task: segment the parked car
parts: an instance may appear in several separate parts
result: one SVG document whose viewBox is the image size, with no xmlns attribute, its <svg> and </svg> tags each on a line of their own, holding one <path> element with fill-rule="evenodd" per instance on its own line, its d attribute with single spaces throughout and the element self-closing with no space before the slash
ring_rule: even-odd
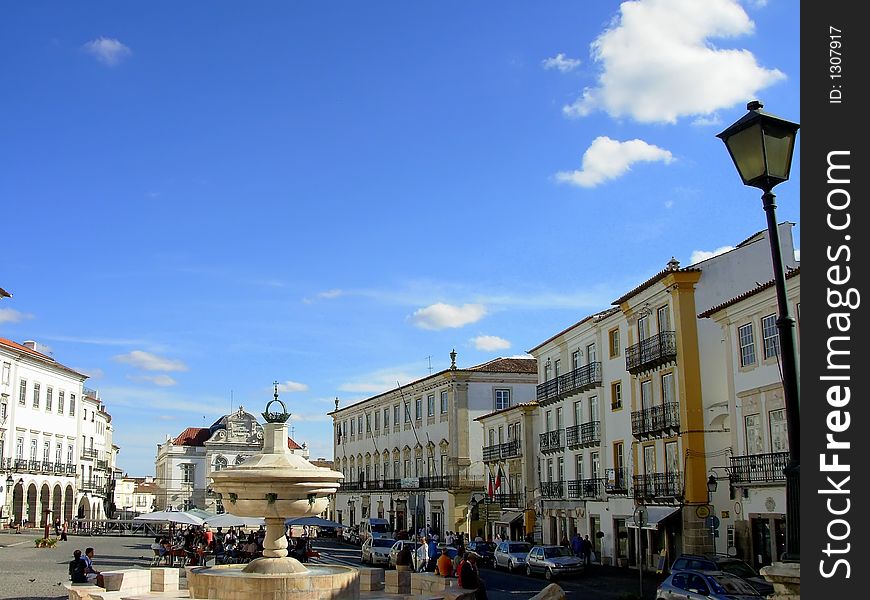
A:
<svg viewBox="0 0 870 600">
<path fill-rule="evenodd" d="M 532 547 L 529 543 L 517 541 L 503 541 L 498 544 L 493 553 L 493 564 L 494 568 L 505 568 L 511 571 L 524 567 L 526 563 L 527 556 Z"/>
<path fill-rule="evenodd" d="M 677 557 L 671 566 L 671 572 L 686 570 L 709 571 L 721 571 L 743 579 L 757 591 L 760 595 L 765 596 L 772 594 L 774 590 L 773 585 L 769 582 L 747 563 L 737 558 L 719 555 L 712 555 L 708 556 L 688 554 L 682 554 Z"/>
<path fill-rule="evenodd" d="M 316 530 L 317 537 L 322 538 L 337 538 L 337 529 L 333 527 L 326 527 L 318 526 Z"/>
<path fill-rule="evenodd" d="M 529 551 L 526 561 L 526 574 L 531 576 L 536 573 L 542 573 L 548 581 L 562 576 L 580 573 L 584 568 L 583 561 L 571 553 L 570 549 L 563 546 L 535 546 Z"/>
<path fill-rule="evenodd" d="M 711 600 L 757 600 L 762 597 L 748 582 L 741 578 L 721 571 L 701 571 L 685 570 L 671 573 L 658 587 L 655 597 L 659 600 L 684 600 L 690 598 L 694 600 L 704 598 Z"/>
<path fill-rule="evenodd" d="M 477 561 L 483 566 L 493 566 L 493 554 L 497 545 L 491 542 L 477 542 L 471 541 L 466 548 L 467 550 L 476 552 L 480 557 Z"/>
<path fill-rule="evenodd" d="M 373 538 L 371 537 L 363 542 L 361 549 L 361 559 L 364 564 L 376 565 L 379 564 L 389 565 L 389 556 L 391 548 L 397 541 L 391 538 Z"/>
<path fill-rule="evenodd" d="M 419 545 L 418 543 L 412 540 L 396 540 L 390 549 L 389 553 L 388 566 L 390 568 L 395 568 L 396 564 L 396 560 L 399 552 L 402 549 L 403 545 L 409 545 L 412 553 L 412 569 L 413 567 L 413 562 L 416 551 Z"/>
<path fill-rule="evenodd" d="M 370 538 L 390 538 L 389 525 L 389 520 L 370 517 L 362 520 L 358 527 L 358 535 L 360 544 Z"/>
</svg>

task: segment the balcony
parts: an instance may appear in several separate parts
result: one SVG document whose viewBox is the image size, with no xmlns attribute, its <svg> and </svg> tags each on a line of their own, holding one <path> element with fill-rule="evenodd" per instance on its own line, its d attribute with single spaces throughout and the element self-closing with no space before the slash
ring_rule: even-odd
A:
<svg viewBox="0 0 870 600">
<path fill-rule="evenodd" d="M 682 481 L 679 474 L 671 473 L 653 473 L 649 474 L 634 476 L 634 497 L 638 499 L 651 500 L 667 500 L 682 499 L 683 495 Z"/>
<path fill-rule="evenodd" d="M 758 484 L 781 484 L 785 482 L 783 471 L 789 460 L 789 452 L 772 453 L 731 457 L 729 473 L 730 481 L 735 485 Z"/>
<path fill-rule="evenodd" d="M 541 497 L 551 499 L 559 499 L 564 497 L 564 481 L 554 481 L 552 482 L 541 482 Z"/>
<path fill-rule="evenodd" d="M 108 470 L 108 462 L 109 461 L 97 459 L 95 464 L 95 468 L 100 470 L 104 470 L 104 471 Z"/>
<path fill-rule="evenodd" d="M 642 372 L 649 371 L 658 367 L 676 361 L 676 337 L 674 331 L 664 331 L 643 340 L 639 343 L 626 348 L 626 370 L 635 375 Z"/>
<path fill-rule="evenodd" d="M 583 498 L 601 498 L 604 479 L 600 478 L 594 478 L 592 479 L 574 480 L 568 482 L 568 497 L 572 499 Z"/>
<path fill-rule="evenodd" d="M 524 499 L 522 494 L 500 494 L 496 493 L 492 498 L 486 497 L 485 503 L 497 505 L 502 508 L 508 507 L 509 508 L 524 508 L 525 504 Z"/>
<path fill-rule="evenodd" d="M 550 402 L 600 386 L 602 382 L 601 367 L 601 362 L 592 362 L 541 384 L 537 386 L 537 401 L 544 405 Z"/>
<path fill-rule="evenodd" d="M 79 487 L 79 491 L 95 494 L 104 494 L 106 487 L 106 482 L 96 479 L 83 479 Z"/>
<path fill-rule="evenodd" d="M 539 434 L 540 442 L 540 452 L 553 452 L 565 449 L 564 448 L 564 429 L 559 429 Z"/>
<path fill-rule="evenodd" d="M 519 440 L 515 440 L 505 443 L 492 445 L 483 447 L 483 462 L 495 462 L 511 458 L 515 458 L 521 456 L 521 446 Z"/>
<path fill-rule="evenodd" d="M 340 483 L 339 490 L 340 492 L 353 491 L 357 491 L 361 489 L 361 484 L 358 482 L 350 482 L 344 481 Z"/>
<path fill-rule="evenodd" d="M 594 421 L 570 427 L 566 429 L 567 445 L 570 447 L 580 447 L 600 444 L 600 421 Z"/>
<path fill-rule="evenodd" d="M 99 456 L 99 451 L 94 449 L 82 449 L 81 458 L 84 459 L 95 459 Z"/>
<path fill-rule="evenodd" d="M 631 413 L 633 437 L 641 439 L 647 439 L 676 434 L 680 429 L 680 414 L 678 402 L 669 402 Z"/>
<path fill-rule="evenodd" d="M 629 486 L 628 485 L 629 478 L 626 470 L 621 468 L 619 469 L 606 469 L 605 488 L 606 492 L 610 495 L 628 495 Z"/>
</svg>

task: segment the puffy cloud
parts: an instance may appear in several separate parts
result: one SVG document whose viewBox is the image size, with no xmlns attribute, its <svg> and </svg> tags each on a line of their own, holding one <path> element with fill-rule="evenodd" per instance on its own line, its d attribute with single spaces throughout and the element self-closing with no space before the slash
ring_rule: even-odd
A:
<svg viewBox="0 0 870 600">
<path fill-rule="evenodd" d="M 595 110 L 603 110 L 613 117 L 627 116 L 644 123 L 659 122 L 675 123 L 680 117 L 710 115 L 718 109 L 729 107 L 758 96 L 758 91 L 786 78 L 782 71 L 760 67 L 751 51 L 740 49 L 718 49 L 709 40 L 716 38 L 731 38 L 754 33 L 754 24 L 736 0 L 637 0 L 622 2 L 618 18 L 591 45 L 593 60 L 602 67 L 597 86 L 585 89 L 581 98 L 562 109 L 567 116 L 585 116 Z"/>
<path fill-rule="evenodd" d="M 459 328 L 478 321 L 488 313 L 486 307 L 480 304 L 466 304 L 459 306 L 442 303 L 436 303 L 414 312 L 411 318 L 412 322 L 419 328 L 430 330 L 439 330 L 449 328 Z"/>
<path fill-rule="evenodd" d="M 168 375 L 162 374 L 160 375 L 144 375 L 128 376 L 129 380 L 141 382 L 149 382 L 162 387 L 168 387 L 176 385 L 177 381 Z"/>
<path fill-rule="evenodd" d="M 511 347 L 511 343 L 505 339 L 497 336 L 485 335 L 475 337 L 471 340 L 477 350 L 488 351 L 494 351 L 508 349 Z"/>
<path fill-rule="evenodd" d="M 288 380 L 278 385 L 278 391 L 284 393 L 303 392 L 308 391 L 309 387 L 307 384 L 292 381 Z"/>
<path fill-rule="evenodd" d="M 133 53 L 129 48 L 117 39 L 101 37 L 83 45 L 83 49 L 89 54 L 93 56 L 100 62 L 108 66 L 115 66 Z"/>
<path fill-rule="evenodd" d="M 693 251 L 690 258 L 690 264 L 694 264 L 706 260 L 734 249 L 734 246 L 723 246 L 711 251 L 699 250 Z"/>
<path fill-rule="evenodd" d="M 581 62 L 579 59 L 569 58 L 563 53 L 558 53 L 555 57 L 551 57 L 542 61 L 542 65 L 544 69 L 549 70 L 556 69 L 563 73 L 569 72 L 580 66 Z"/>
<path fill-rule="evenodd" d="M 5 323 L 17 323 L 27 319 L 32 319 L 33 315 L 25 313 L 9 308 L 0 309 L 0 324 Z"/>
<path fill-rule="evenodd" d="M 169 372 L 180 371 L 187 371 L 188 367 L 182 362 L 178 360 L 169 359 L 144 351 L 136 350 L 126 354 L 114 356 L 114 360 L 126 364 L 148 371 L 165 371 Z"/>
<path fill-rule="evenodd" d="M 622 142 L 617 141 L 605 136 L 600 136 L 594 140 L 583 156 L 581 169 L 568 172 L 560 172 L 556 174 L 556 180 L 583 187 L 594 187 L 608 180 L 617 178 L 625 174 L 635 162 L 659 162 L 670 163 L 673 159 L 671 152 L 638 139 Z"/>
</svg>

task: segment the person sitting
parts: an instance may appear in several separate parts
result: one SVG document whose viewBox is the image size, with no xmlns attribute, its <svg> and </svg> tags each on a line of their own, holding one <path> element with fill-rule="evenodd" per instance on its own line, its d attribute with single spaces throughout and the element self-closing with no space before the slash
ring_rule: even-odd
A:
<svg viewBox="0 0 870 600">
<path fill-rule="evenodd" d="M 85 576 L 88 583 L 94 583 L 100 587 L 104 587 L 103 580 L 101 572 L 95 569 L 93 565 L 94 550 L 91 546 L 85 549 L 85 553 L 82 559 L 85 563 Z"/>
<path fill-rule="evenodd" d="M 412 561 L 411 543 L 404 543 L 401 547 L 397 554 L 396 561 L 396 571 L 405 571 L 410 570 Z"/>
<path fill-rule="evenodd" d="M 73 554 L 73 559 L 69 564 L 69 575 L 72 583 L 87 583 L 88 581 L 85 571 L 86 567 L 86 562 L 82 558 L 81 550 L 76 549 Z"/>
<path fill-rule="evenodd" d="M 460 565 L 458 576 L 458 586 L 463 589 L 475 589 L 475 600 L 487 600 L 487 596 L 485 586 L 483 581 L 479 576 L 479 571 L 476 564 L 478 554 L 472 551 L 468 551 Z"/>
<path fill-rule="evenodd" d="M 448 551 L 445 547 L 442 551 L 440 556 L 437 561 L 437 570 L 438 574 L 444 577 L 448 577 L 452 576 L 454 571 L 453 566 L 453 562 L 449 556 Z"/>
</svg>

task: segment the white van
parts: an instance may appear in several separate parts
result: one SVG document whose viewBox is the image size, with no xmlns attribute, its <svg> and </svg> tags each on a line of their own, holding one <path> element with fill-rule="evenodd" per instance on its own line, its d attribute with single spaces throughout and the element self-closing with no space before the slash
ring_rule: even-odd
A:
<svg viewBox="0 0 870 600">
<path fill-rule="evenodd" d="M 390 538 L 390 533 L 388 529 L 389 525 L 389 521 L 385 519 L 373 518 L 366 518 L 361 521 L 359 527 L 359 538 L 360 544 L 364 543 L 369 537 L 378 538 Z"/>
</svg>

